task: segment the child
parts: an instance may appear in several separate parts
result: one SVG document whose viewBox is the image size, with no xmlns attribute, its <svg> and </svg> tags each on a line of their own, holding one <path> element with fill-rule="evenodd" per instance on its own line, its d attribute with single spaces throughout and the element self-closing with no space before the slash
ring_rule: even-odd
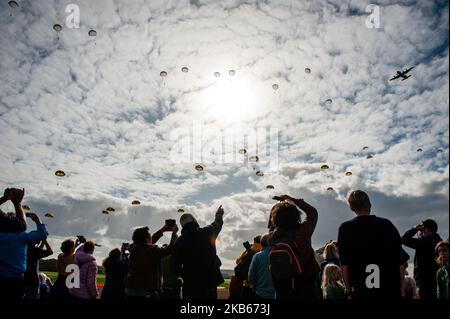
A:
<svg viewBox="0 0 450 319">
<path fill-rule="evenodd" d="M 437 286 L 437 295 L 438 299 L 448 300 L 449 298 L 449 241 L 440 241 L 436 246 L 435 250 L 437 256 L 436 260 L 440 268 L 439 269 L 436 274 Z"/>
<path fill-rule="evenodd" d="M 342 273 L 340 267 L 334 264 L 329 264 L 325 266 L 323 273 L 323 279 L 322 283 L 323 297 L 325 299 L 345 299 L 345 291 L 344 287 L 342 283 Z"/>
</svg>

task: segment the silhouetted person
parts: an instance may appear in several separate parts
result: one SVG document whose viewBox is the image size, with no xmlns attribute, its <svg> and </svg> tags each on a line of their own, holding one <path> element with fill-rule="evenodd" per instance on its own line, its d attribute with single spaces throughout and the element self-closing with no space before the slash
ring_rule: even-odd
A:
<svg viewBox="0 0 450 319">
<path fill-rule="evenodd" d="M 0 199 L 0 206 L 10 200 L 13 204 L 15 209 L 15 215 L 7 214 L 0 210 L 0 233 L 8 233 L 12 232 L 14 233 L 18 233 L 26 231 L 27 226 L 26 224 L 25 215 L 23 211 L 21 203 L 24 196 L 24 189 L 22 190 L 14 188 L 6 188 L 3 195 Z"/>
<path fill-rule="evenodd" d="M 14 233 L 0 233 L 0 299 L 22 299 L 24 294 L 24 275 L 26 268 L 26 255 L 27 245 L 35 244 L 47 238 L 48 234 L 45 226 L 36 214 L 32 213 L 28 213 L 27 216 L 35 222 L 37 227 L 37 231 Z"/>
<path fill-rule="evenodd" d="M 248 273 L 248 281 L 255 294 L 256 298 L 263 299 L 275 299 L 275 292 L 269 268 L 269 255 L 270 249 L 268 240 L 269 236 L 267 234 L 262 236 L 260 242 L 261 246 L 261 250 L 254 255 L 251 262 Z"/>
<path fill-rule="evenodd" d="M 196 299 L 200 298 L 209 299 L 217 299 L 217 286 L 224 282 L 220 269 L 220 261 L 216 253 L 216 249 L 215 245 L 216 239 L 222 228 L 224 211 L 220 205 L 216 213 L 214 222 L 208 226 L 201 228 L 195 218 L 190 214 L 183 214 L 180 218 L 180 223 L 182 227 L 181 235 L 176 242 L 172 255 L 172 271 L 183 279 L 183 290 L 182 288 L 183 299 Z"/>
<path fill-rule="evenodd" d="M 93 256 L 95 245 L 92 241 L 86 241 L 83 246 L 78 248 L 75 253 L 75 263 L 79 268 L 79 288 L 75 287 L 69 288 L 69 292 L 72 298 L 77 299 L 95 299 L 98 297 L 97 278 L 98 268 L 95 257 Z"/>
<path fill-rule="evenodd" d="M 122 245 L 122 250 L 119 250 L 118 248 L 111 250 L 107 258 L 103 261 L 103 265 L 105 273 L 105 283 L 101 295 L 101 299 L 125 299 L 125 279 L 127 274 L 128 268 L 128 261 L 124 258 L 123 253 L 124 249 Z"/>
<path fill-rule="evenodd" d="M 450 292 L 449 288 L 450 282 L 449 283 L 450 278 L 449 269 L 449 241 L 440 241 L 436 246 L 436 254 L 438 257 L 436 258 L 439 268 L 436 275 L 437 285 L 437 295 L 438 299 L 443 300 L 449 300 L 450 296 Z"/>
<path fill-rule="evenodd" d="M 44 240 L 38 245 L 34 244 L 28 245 L 27 250 L 27 265 L 25 275 L 25 299 L 39 299 L 40 293 L 39 268 L 39 262 L 40 260 L 53 254 L 52 248 L 46 240 Z"/>
<path fill-rule="evenodd" d="M 427 219 L 420 224 L 415 226 L 403 234 L 402 241 L 403 245 L 415 249 L 414 264 L 414 278 L 419 289 L 419 299 L 437 299 L 436 282 L 436 273 L 438 269 L 438 265 L 436 261 L 435 248 L 438 242 L 442 240 L 438 233 L 437 235 L 438 225 L 433 219 Z M 415 238 L 416 234 L 418 234 L 419 238 Z"/>
<path fill-rule="evenodd" d="M 348 203 L 350 208 L 357 217 L 341 224 L 338 235 L 339 256 L 342 270 L 346 293 L 355 299 L 401 299 L 401 268 L 407 258 L 402 250 L 400 234 L 394 225 L 387 219 L 371 215 L 371 203 L 367 194 L 361 190 L 351 191 L 348 197 Z"/>
<path fill-rule="evenodd" d="M 315 253 L 312 247 L 311 239 L 317 223 L 318 215 L 317 210 L 312 206 L 302 199 L 297 199 L 293 198 L 288 195 L 284 195 L 279 198 L 284 199 L 272 207 L 269 223 L 269 229 L 275 230 L 269 234 L 269 242 L 273 245 L 277 243 L 292 243 L 292 247 L 300 265 L 301 273 L 288 281 L 294 283 L 288 287 L 284 284 L 278 285 L 276 275 L 272 269 L 272 276 L 276 293 L 276 299 L 296 298 L 307 299 L 318 299 L 320 294 L 317 282 L 318 275 L 320 268 L 315 256 Z M 306 219 L 302 221 L 300 209 L 306 214 Z"/>
</svg>

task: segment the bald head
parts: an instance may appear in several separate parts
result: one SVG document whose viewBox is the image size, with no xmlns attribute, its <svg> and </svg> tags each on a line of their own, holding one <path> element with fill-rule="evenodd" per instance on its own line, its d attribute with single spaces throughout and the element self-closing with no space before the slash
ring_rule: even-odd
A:
<svg viewBox="0 0 450 319">
<path fill-rule="evenodd" d="M 183 214 L 180 218 L 180 224 L 183 228 L 186 224 L 188 224 L 192 222 L 197 222 L 193 215 L 186 213 L 187 214 Z"/>
</svg>

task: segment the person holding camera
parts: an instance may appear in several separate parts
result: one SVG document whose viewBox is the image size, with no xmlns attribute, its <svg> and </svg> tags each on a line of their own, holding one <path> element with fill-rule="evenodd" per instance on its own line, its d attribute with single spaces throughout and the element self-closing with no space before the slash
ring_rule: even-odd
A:
<svg viewBox="0 0 450 319">
<path fill-rule="evenodd" d="M 26 216 L 35 222 L 37 227 L 37 231 L 14 233 L 8 233 L 0 232 L 0 299 L 22 299 L 24 294 L 24 274 L 26 270 L 26 257 L 27 246 L 39 243 L 41 241 L 47 239 L 48 233 L 45 224 L 43 224 L 38 216 L 33 213 L 27 213 Z M 13 197 L 13 200 L 20 203 L 21 199 L 19 201 L 17 197 Z M 19 193 L 17 196 L 21 197 L 23 193 Z"/>
<path fill-rule="evenodd" d="M 101 299 L 125 299 L 125 280 L 128 270 L 128 260 L 126 252 L 129 248 L 129 243 L 123 243 L 121 249 L 116 248 L 111 251 L 108 256 L 103 262 L 103 266 L 105 271 L 105 283 L 101 295 Z"/>
<path fill-rule="evenodd" d="M 21 203 L 24 196 L 25 191 L 24 189 L 10 188 L 5 189 L 3 196 L 0 199 L 0 206 L 10 200 L 14 205 L 15 211 L 15 215 L 7 214 L 0 210 L 0 233 L 10 233 L 8 232 L 18 233 L 26 231 L 27 226 L 24 213 L 22 207 Z"/>
<path fill-rule="evenodd" d="M 437 294 L 436 273 L 439 267 L 435 259 L 435 248 L 438 242 L 442 240 L 438 233 L 437 234 L 438 227 L 437 223 L 431 219 L 426 219 L 426 220 L 406 231 L 402 238 L 402 244 L 415 250 L 414 263 L 414 278 L 419 289 L 419 299 L 437 299 Z M 418 238 L 414 237 L 418 234 Z"/>
<path fill-rule="evenodd" d="M 182 227 L 181 235 L 175 245 L 172 255 L 172 272 L 182 278 L 183 282 L 183 286 L 182 291 L 183 295 L 183 299 L 217 299 L 217 287 L 224 282 L 220 269 L 221 263 L 216 251 L 215 243 L 223 225 L 223 217 L 224 211 L 221 205 L 216 212 L 214 222 L 206 227 L 201 228 L 192 214 L 183 214 L 180 218 L 180 223 Z"/>
<path fill-rule="evenodd" d="M 161 262 L 162 258 L 168 256 L 171 252 L 177 238 L 178 227 L 176 225 L 174 220 L 166 220 L 166 225 L 152 236 L 149 231 L 149 227 L 142 227 L 135 230 L 132 237 L 133 243 L 129 248 L 130 253 L 129 257 L 128 272 L 126 279 L 125 286 L 126 298 L 131 299 L 141 299 L 146 298 L 159 299 L 162 297 L 161 292 Z M 166 247 L 159 247 L 155 244 L 162 236 L 164 232 L 172 232 L 170 244 Z"/>
</svg>

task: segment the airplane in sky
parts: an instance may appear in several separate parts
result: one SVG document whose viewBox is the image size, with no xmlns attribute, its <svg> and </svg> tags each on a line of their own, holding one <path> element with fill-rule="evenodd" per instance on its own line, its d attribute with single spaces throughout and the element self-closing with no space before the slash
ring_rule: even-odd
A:
<svg viewBox="0 0 450 319">
<path fill-rule="evenodd" d="M 397 73 L 394 77 L 389 80 L 390 81 L 400 78 L 402 78 L 402 81 L 406 80 L 408 78 L 412 76 L 410 75 L 407 76 L 406 74 L 414 68 L 414 66 L 410 68 L 405 70 L 406 71 L 400 72 L 402 71 L 397 71 Z"/>
</svg>

